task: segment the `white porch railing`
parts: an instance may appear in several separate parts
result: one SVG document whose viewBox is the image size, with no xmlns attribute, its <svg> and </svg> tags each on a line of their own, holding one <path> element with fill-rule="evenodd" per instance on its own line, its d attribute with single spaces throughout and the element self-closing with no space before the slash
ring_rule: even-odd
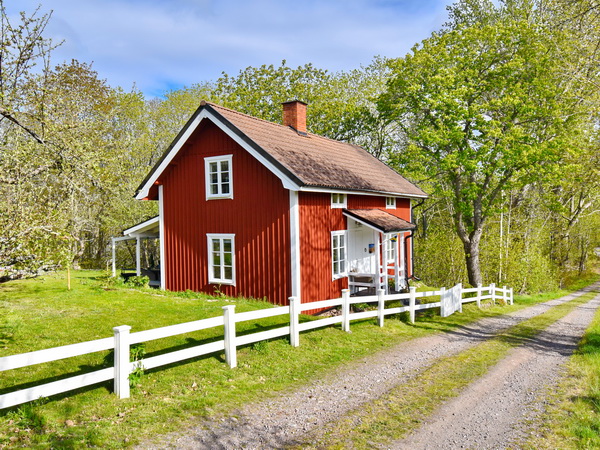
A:
<svg viewBox="0 0 600 450">
<path fill-rule="evenodd" d="M 475 301 L 479 307 L 482 300 L 491 299 L 494 303 L 500 299 L 509 304 L 513 304 L 513 289 L 498 288 L 493 284 L 486 287 L 463 289 L 458 285 L 451 289 L 417 293 L 413 286 L 409 293 L 386 295 L 381 288 L 375 296 L 350 297 L 350 290 L 343 290 L 342 298 L 306 303 L 301 303 L 299 298 L 291 297 L 289 306 L 269 308 L 255 311 L 236 313 L 234 305 L 224 306 L 221 316 L 131 333 L 128 325 L 113 328 L 113 337 L 106 338 L 4 357 L 0 357 L 0 372 L 97 352 L 114 349 L 114 366 L 48 383 L 0 395 L 0 409 L 16 405 L 114 379 L 114 391 L 122 399 L 130 396 L 128 375 L 139 367 L 150 369 L 217 352 L 224 351 L 226 361 L 231 368 L 237 365 L 237 347 L 256 342 L 289 335 L 291 346 L 300 346 L 300 332 L 341 323 L 342 330 L 350 331 L 350 321 L 377 318 L 379 326 L 383 327 L 385 316 L 409 311 L 410 321 L 414 323 L 416 311 L 440 307 L 443 313 L 451 314 L 456 306 Z M 223 326 L 223 338 L 215 341 L 133 362 L 129 358 L 131 345 L 177 335 L 213 328 Z M 257 320 L 289 314 L 289 326 L 237 336 L 236 323 Z M 303 311 L 341 306 L 342 315 L 303 322 L 298 318 Z M 351 304 L 377 302 L 377 309 L 359 312 L 351 312 Z M 418 304 L 415 300 L 440 295 L 440 302 Z M 386 307 L 386 302 L 408 299 L 408 306 Z M 471 297 L 463 298 L 464 294 L 476 293 Z"/>
</svg>

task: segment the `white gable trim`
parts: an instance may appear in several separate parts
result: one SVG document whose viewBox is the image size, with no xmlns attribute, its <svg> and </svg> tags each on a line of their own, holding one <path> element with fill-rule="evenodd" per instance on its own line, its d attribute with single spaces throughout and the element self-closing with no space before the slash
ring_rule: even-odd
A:
<svg viewBox="0 0 600 450">
<path fill-rule="evenodd" d="M 292 190 L 298 190 L 299 186 L 286 175 L 282 171 L 269 161 L 223 123 L 220 119 L 207 109 L 203 109 L 194 119 L 187 128 L 184 133 L 177 141 L 173 143 L 172 148 L 151 176 L 136 195 L 136 199 L 141 200 L 148 197 L 150 189 L 168 166 L 191 135 L 195 131 L 202 120 L 208 119 L 216 125 L 232 139 L 248 152 L 282 181 L 284 188 Z"/>
</svg>

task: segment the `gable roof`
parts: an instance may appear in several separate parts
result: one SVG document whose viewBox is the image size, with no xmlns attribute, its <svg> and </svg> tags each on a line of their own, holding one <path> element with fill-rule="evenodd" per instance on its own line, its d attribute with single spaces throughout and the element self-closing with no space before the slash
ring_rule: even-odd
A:
<svg viewBox="0 0 600 450">
<path fill-rule="evenodd" d="M 424 198 L 427 194 L 359 146 L 330 139 L 310 133 L 300 134 L 292 128 L 260 119 L 211 103 L 202 101 L 200 106 L 178 135 L 162 157 L 139 187 L 136 198 L 140 199 L 148 197 L 151 188 L 176 154 L 202 120 L 210 120 L 248 151 L 282 180 L 285 187 L 292 190 L 341 191 L 352 191 Z"/>
</svg>

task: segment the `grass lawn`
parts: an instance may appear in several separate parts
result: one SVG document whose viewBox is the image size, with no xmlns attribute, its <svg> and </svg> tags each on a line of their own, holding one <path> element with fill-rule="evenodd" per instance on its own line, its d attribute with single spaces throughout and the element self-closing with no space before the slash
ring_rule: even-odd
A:
<svg viewBox="0 0 600 450">
<path fill-rule="evenodd" d="M 132 389 L 131 399 L 119 400 L 112 392 L 112 383 L 101 384 L 0 412 L 0 446 L 78 447 L 96 446 L 117 448 L 133 444 L 145 438 L 181 428 L 194 417 L 222 414 L 244 403 L 259 400 L 319 376 L 345 362 L 410 339 L 453 328 L 483 317 L 509 312 L 543 300 L 564 295 L 564 290 L 543 296 L 515 297 L 516 305 L 477 309 L 474 304 L 466 305 L 463 312 L 441 319 L 427 310 L 418 315 L 415 325 L 407 323 L 406 314 L 388 318 L 384 328 L 379 328 L 374 319 L 351 323 L 352 334 L 342 332 L 338 326 L 302 333 L 300 348 L 292 348 L 285 338 L 238 349 L 238 368 L 230 369 L 224 362 L 223 354 L 215 354 L 146 372 Z M 220 315 L 224 305 L 235 304 L 237 312 L 268 307 L 268 303 L 252 300 L 215 298 L 195 293 L 165 293 L 149 290 L 135 290 L 107 284 L 101 272 L 81 271 L 74 274 L 71 291 L 67 290 L 65 274 L 55 274 L 32 280 L 10 282 L 0 285 L 0 356 L 15 354 L 111 336 L 113 326 L 131 325 L 132 332 Z M 101 368 L 107 364 L 108 351 L 5 372 L 0 376 L 0 393 Z M 215 329 L 149 342 L 145 348 L 148 356 L 170 349 L 178 349 L 221 337 L 221 329 Z M 238 332 L 287 324 L 285 316 L 244 324 Z"/>
</svg>

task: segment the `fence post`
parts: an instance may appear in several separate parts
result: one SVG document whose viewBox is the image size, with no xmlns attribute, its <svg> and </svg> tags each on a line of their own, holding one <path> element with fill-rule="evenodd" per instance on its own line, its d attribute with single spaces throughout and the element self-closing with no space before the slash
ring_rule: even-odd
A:
<svg viewBox="0 0 600 450">
<path fill-rule="evenodd" d="M 126 325 L 113 327 L 114 337 L 114 392 L 121 399 L 130 397 L 130 392 L 129 377 L 131 365 L 130 362 L 130 345 L 129 347 L 130 334 L 129 334 L 131 327 Z"/>
<path fill-rule="evenodd" d="M 236 345 L 235 340 L 236 336 L 235 321 L 235 305 L 228 305 L 222 307 L 224 314 L 224 339 L 225 355 L 226 361 L 231 368 L 235 368 L 237 364 Z"/>
<path fill-rule="evenodd" d="M 457 288 L 458 286 L 458 289 L 456 293 L 459 305 L 458 311 L 461 313 L 463 312 L 462 307 L 463 302 L 462 301 L 462 294 L 463 296 L 462 287 L 462 283 L 458 283 Z"/>
<path fill-rule="evenodd" d="M 413 323 L 415 322 L 415 315 L 416 293 L 416 287 L 413 286 L 409 288 L 410 295 L 409 300 L 409 310 L 410 322 Z"/>
<path fill-rule="evenodd" d="M 481 303 L 482 289 L 482 285 L 480 282 L 477 286 L 477 290 L 476 295 L 477 295 L 476 300 L 478 309 L 479 308 L 481 308 Z"/>
<path fill-rule="evenodd" d="M 506 286 L 503 286 L 503 292 L 502 297 L 503 295 L 503 301 L 505 305 L 509 305 L 510 304 L 509 302 L 508 295 L 508 291 Z"/>
<path fill-rule="evenodd" d="M 349 318 L 350 310 L 349 312 L 350 306 L 350 293 L 349 289 L 342 289 L 342 330 L 350 333 L 350 322 Z"/>
<path fill-rule="evenodd" d="M 492 302 L 492 305 L 495 305 L 495 297 L 496 293 L 495 288 L 495 283 L 491 283 L 489 288 Z"/>
<path fill-rule="evenodd" d="M 290 319 L 290 344 L 294 347 L 299 347 L 299 316 L 300 302 L 297 297 L 289 297 Z"/>
<path fill-rule="evenodd" d="M 511 286 L 510 291 L 510 304 L 513 305 L 514 303 L 513 289 Z"/>
<path fill-rule="evenodd" d="M 441 286 L 440 291 L 440 316 L 442 317 L 446 317 L 445 313 L 446 309 L 446 288 Z"/>
<path fill-rule="evenodd" d="M 112 256 L 112 277 L 116 277 L 116 246 L 115 239 L 113 238 L 111 238 Z"/>
<path fill-rule="evenodd" d="M 381 289 L 377 289 L 378 303 L 378 323 L 380 327 L 384 327 L 384 310 L 385 306 L 384 299 L 385 290 Z"/>
</svg>

